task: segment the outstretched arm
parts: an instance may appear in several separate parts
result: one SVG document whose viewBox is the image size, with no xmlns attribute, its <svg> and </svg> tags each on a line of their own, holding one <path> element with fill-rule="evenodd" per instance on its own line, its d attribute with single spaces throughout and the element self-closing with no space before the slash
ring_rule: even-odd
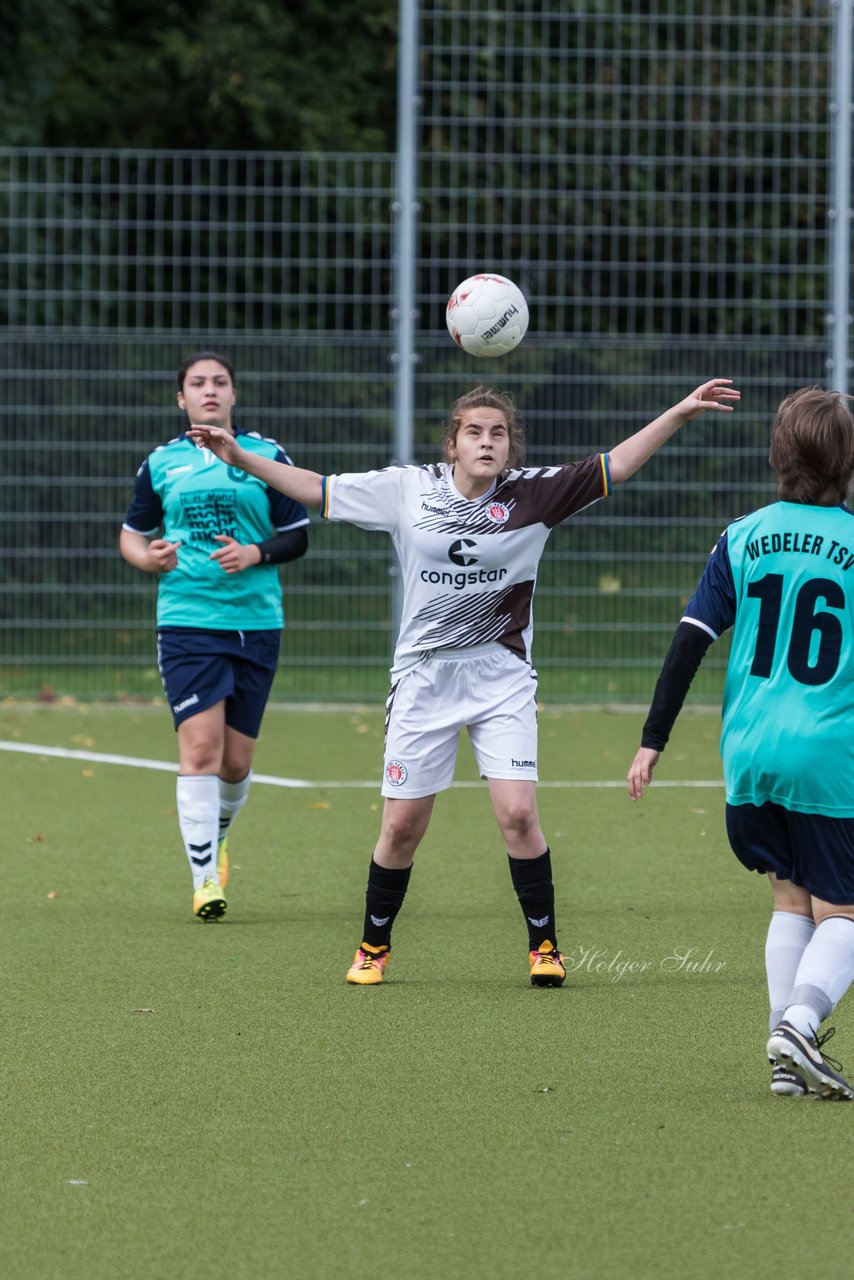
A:
<svg viewBox="0 0 854 1280">
<path fill-rule="evenodd" d="M 616 484 L 624 482 L 640 469 L 657 450 L 690 419 L 708 410 L 731 412 L 734 406 L 721 402 L 727 400 L 740 401 L 740 392 L 734 389 L 729 379 L 712 379 L 699 387 L 692 393 L 632 436 L 618 444 L 609 454 L 609 466 L 612 483 Z"/>
<path fill-rule="evenodd" d="M 230 433 L 221 428 L 192 424 L 187 433 L 198 446 L 209 449 L 218 457 L 229 465 L 245 471 L 287 496 L 308 506 L 320 507 L 322 501 L 322 478 L 320 474 L 260 456 L 241 447 Z"/>
</svg>

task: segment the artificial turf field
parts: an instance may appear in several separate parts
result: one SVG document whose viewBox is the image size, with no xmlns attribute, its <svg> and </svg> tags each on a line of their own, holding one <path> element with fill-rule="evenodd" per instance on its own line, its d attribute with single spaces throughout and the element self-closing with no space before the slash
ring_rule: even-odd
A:
<svg viewBox="0 0 854 1280">
<path fill-rule="evenodd" d="M 854 1107 L 772 1097 L 763 1050 L 768 1018 L 762 953 L 770 897 L 764 883 L 740 869 L 724 840 L 721 788 L 665 787 L 664 782 L 719 779 L 716 715 L 685 713 L 643 804 L 631 805 L 623 789 L 576 785 L 623 778 L 635 750 L 641 714 L 542 712 L 540 776 L 540 803 L 542 822 L 553 847 L 560 940 L 572 969 L 562 990 L 534 990 L 528 985 L 525 931 L 483 785 L 443 794 L 417 861 L 384 986 L 351 989 L 342 979 L 359 938 L 366 871 L 379 820 L 378 788 L 335 785 L 293 789 L 258 783 L 232 831 L 228 916 L 216 925 L 195 922 L 170 773 L 4 750 L 2 1201 L 0 1205 L 0 1273 L 12 1280 L 509 1280 L 750 1279 L 803 1274 L 849 1276 L 853 1218 Z M 378 777 L 382 726 L 379 712 L 268 711 L 256 759 L 257 773 L 340 784 Z M 172 761 L 176 744 L 165 708 L 6 707 L 0 709 L 0 741 Z M 837 1012 L 839 1056 L 854 1066 L 854 1005 L 849 995 Z M 464 743 L 457 778 L 475 778 Z"/>
</svg>

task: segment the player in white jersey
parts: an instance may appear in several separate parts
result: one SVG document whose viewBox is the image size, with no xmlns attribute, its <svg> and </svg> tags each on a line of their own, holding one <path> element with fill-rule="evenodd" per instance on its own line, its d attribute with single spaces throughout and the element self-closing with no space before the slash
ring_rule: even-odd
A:
<svg viewBox="0 0 854 1280">
<path fill-rule="evenodd" d="M 392 926 L 405 897 L 415 852 L 428 827 L 436 793 L 451 786 L 459 733 L 466 727 L 508 852 L 512 881 L 527 921 L 530 977 L 535 986 L 560 986 L 566 974 L 557 942 L 550 851 L 538 820 L 535 787 L 537 776 L 536 673 L 531 665 L 532 601 L 539 562 L 551 529 L 628 479 L 689 419 L 709 409 L 728 411 L 740 395 L 728 381 L 714 378 L 611 451 L 563 466 L 523 468 L 524 434 L 511 399 L 481 386 L 453 404 L 444 443 L 445 462 L 425 467 L 395 467 L 359 474 L 325 476 L 251 456 L 227 433 L 201 426 L 190 434 L 222 458 L 308 506 L 321 506 L 324 517 L 390 533 L 400 562 L 404 587 L 402 621 L 393 662 L 385 750 L 381 831 L 369 869 L 363 937 L 346 980 L 359 986 L 382 982 L 390 951 Z"/>
</svg>

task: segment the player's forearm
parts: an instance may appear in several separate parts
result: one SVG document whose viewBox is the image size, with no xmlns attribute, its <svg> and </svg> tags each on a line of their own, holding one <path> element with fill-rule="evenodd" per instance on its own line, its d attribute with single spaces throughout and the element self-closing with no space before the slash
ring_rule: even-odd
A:
<svg viewBox="0 0 854 1280">
<path fill-rule="evenodd" d="M 657 682 L 652 702 L 642 733 L 642 747 L 663 751 L 666 745 L 694 678 L 708 648 L 714 641 L 709 632 L 683 620 L 677 628 Z"/>
<path fill-rule="evenodd" d="M 149 540 L 145 535 L 127 530 L 123 528 L 120 534 L 119 547 L 122 558 L 133 567 L 144 572 L 151 573 L 158 573 L 158 567 L 151 558 L 149 547 Z"/>
<path fill-rule="evenodd" d="M 259 553 L 261 564 L 282 564 L 291 562 L 303 556 L 308 548 L 308 535 L 305 526 L 294 530 L 290 530 L 278 533 L 266 540 L 254 545 Z"/>
<path fill-rule="evenodd" d="M 609 465 L 612 482 L 618 484 L 626 481 L 642 467 L 664 443 L 682 427 L 690 415 L 684 413 L 677 405 L 666 411 L 651 423 L 613 448 L 609 453 Z"/>
<path fill-rule="evenodd" d="M 705 382 L 677 404 L 671 407 L 640 431 L 614 448 L 608 457 L 612 483 L 621 483 L 629 478 L 688 420 L 707 411 L 732 412 L 734 407 L 729 402 L 739 402 L 741 393 L 733 387 L 730 379 L 713 378 Z"/>
<path fill-rule="evenodd" d="M 318 473 L 260 456 L 241 447 L 236 453 L 235 465 L 264 482 L 270 487 L 307 506 L 320 506 L 322 499 L 322 477 Z"/>
</svg>

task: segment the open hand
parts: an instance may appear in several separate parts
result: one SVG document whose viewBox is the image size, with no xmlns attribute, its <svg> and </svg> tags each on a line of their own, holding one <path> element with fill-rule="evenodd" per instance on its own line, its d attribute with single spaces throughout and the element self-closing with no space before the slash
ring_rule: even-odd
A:
<svg viewBox="0 0 854 1280">
<path fill-rule="evenodd" d="M 695 417 L 709 409 L 728 412 L 733 412 L 733 405 L 724 401 L 740 401 L 741 392 L 732 387 L 732 380 L 716 378 L 704 383 L 677 405 L 677 409 L 685 420 Z"/>
</svg>

